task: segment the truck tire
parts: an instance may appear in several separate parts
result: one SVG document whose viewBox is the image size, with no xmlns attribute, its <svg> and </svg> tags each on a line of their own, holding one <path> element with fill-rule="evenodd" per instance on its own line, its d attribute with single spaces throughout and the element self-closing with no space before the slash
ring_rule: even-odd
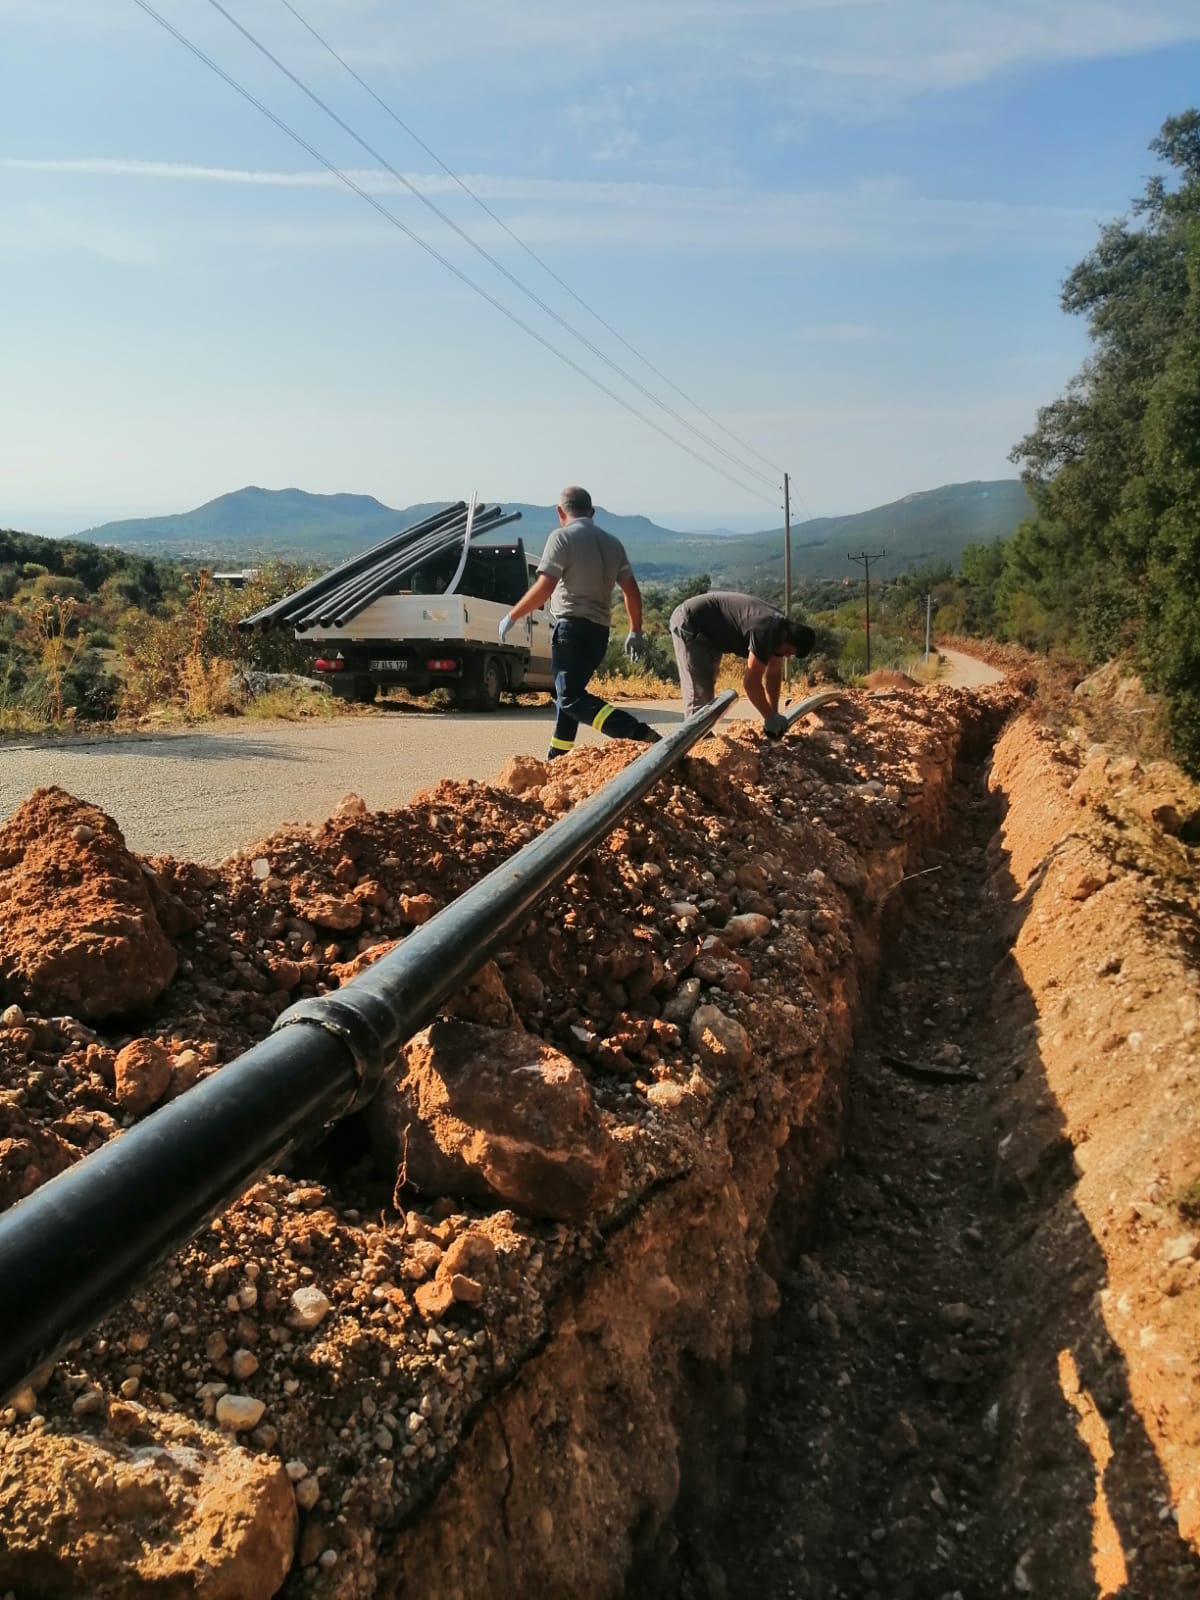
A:
<svg viewBox="0 0 1200 1600">
<path fill-rule="evenodd" d="M 369 676 L 355 675 L 353 682 L 353 691 L 352 698 L 356 703 L 365 704 L 372 704 L 377 700 L 378 686 Z"/>
<path fill-rule="evenodd" d="M 491 712 L 497 710 L 506 682 L 505 670 L 500 658 L 493 654 L 487 654 L 474 660 L 471 665 L 468 696 L 470 704 L 476 709 Z"/>
</svg>

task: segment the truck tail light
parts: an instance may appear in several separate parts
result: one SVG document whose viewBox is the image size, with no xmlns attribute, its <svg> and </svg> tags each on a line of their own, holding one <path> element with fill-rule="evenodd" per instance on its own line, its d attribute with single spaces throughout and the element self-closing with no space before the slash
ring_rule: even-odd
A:
<svg viewBox="0 0 1200 1600">
<path fill-rule="evenodd" d="M 331 659 L 318 658 L 313 665 L 316 672 L 339 672 L 345 670 L 346 664 L 342 657 Z"/>
<path fill-rule="evenodd" d="M 459 664 L 457 658 L 431 658 L 426 661 L 425 665 L 428 671 L 451 671 L 456 670 Z"/>
</svg>

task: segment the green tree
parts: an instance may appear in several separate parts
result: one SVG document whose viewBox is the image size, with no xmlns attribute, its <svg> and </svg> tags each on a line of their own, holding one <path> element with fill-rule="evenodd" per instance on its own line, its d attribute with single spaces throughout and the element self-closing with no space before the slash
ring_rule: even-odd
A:
<svg viewBox="0 0 1200 1600">
<path fill-rule="evenodd" d="M 1067 277 L 1062 299 L 1064 310 L 1087 318 L 1092 354 L 1063 396 L 1039 412 L 1037 427 L 1013 449 L 1037 511 L 1013 535 L 995 591 L 995 611 L 1003 631 L 1041 648 L 1062 647 L 1092 662 L 1130 651 L 1167 697 L 1171 727 L 1179 757 L 1195 771 L 1200 763 L 1200 606 L 1196 606 L 1200 515 L 1200 377 L 1200 311 L 1197 307 L 1200 256 L 1200 110 L 1170 118 L 1150 147 L 1169 170 L 1152 178 L 1128 215 L 1103 229 L 1097 247 Z"/>
<path fill-rule="evenodd" d="M 1122 512 L 1128 540 L 1146 544 L 1145 632 L 1138 648 L 1150 684 L 1166 693 L 1171 736 L 1193 775 L 1200 776 L 1200 218 L 1189 225 L 1189 289 L 1184 319 L 1162 374 L 1151 392 L 1146 414 L 1144 476 L 1129 486 Z"/>
</svg>

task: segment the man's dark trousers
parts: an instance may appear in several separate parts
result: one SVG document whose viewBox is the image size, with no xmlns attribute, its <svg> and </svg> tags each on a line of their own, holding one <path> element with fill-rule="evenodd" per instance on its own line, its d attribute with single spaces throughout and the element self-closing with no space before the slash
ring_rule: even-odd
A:
<svg viewBox="0 0 1200 1600">
<path fill-rule="evenodd" d="M 612 737 L 645 740 L 649 730 L 641 721 L 589 692 L 588 683 L 604 657 L 609 639 L 609 629 L 583 618 L 567 617 L 556 622 L 552 633 L 551 658 L 557 704 L 557 717 L 548 755 L 550 760 L 573 749 L 579 722 L 585 722 Z"/>
</svg>

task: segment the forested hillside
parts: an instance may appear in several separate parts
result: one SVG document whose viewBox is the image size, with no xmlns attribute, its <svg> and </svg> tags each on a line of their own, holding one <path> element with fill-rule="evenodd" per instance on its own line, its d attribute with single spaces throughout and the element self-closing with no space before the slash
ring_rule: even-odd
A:
<svg viewBox="0 0 1200 1600">
<path fill-rule="evenodd" d="M 1181 761 L 1200 774 L 1200 110 L 1170 118 L 1150 146 L 1168 171 L 1152 177 L 1125 217 L 1104 228 L 1095 249 L 1068 275 L 1061 298 L 1066 312 L 1087 318 L 1092 354 L 1063 394 L 1039 411 L 1036 427 L 1013 450 L 1036 509 L 1009 541 L 965 550 L 966 626 L 1042 649 L 1060 649 L 1092 664 L 1123 653 L 1140 665 L 1150 687 L 1166 694 L 1171 735 Z"/>
</svg>

